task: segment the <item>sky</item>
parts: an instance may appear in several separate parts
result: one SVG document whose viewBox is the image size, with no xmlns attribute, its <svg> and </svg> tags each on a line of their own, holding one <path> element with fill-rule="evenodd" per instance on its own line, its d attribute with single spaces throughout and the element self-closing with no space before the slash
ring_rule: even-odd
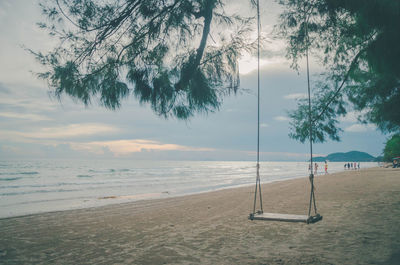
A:
<svg viewBox="0 0 400 265">
<path fill-rule="evenodd" d="M 107 110 L 95 104 L 87 107 L 64 96 L 61 101 L 50 97 L 46 83 L 36 78 L 33 72 L 41 72 L 41 67 L 23 47 L 45 51 L 51 49 L 57 43 L 37 27 L 36 22 L 42 21 L 38 1 L 10 0 L 0 0 L 0 159 L 36 159 L 40 158 L 81 159 L 191 160 L 255 160 L 257 139 L 257 62 L 255 58 L 247 55 L 240 60 L 240 77 L 242 92 L 227 97 L 219 111 L 205 115 L 199 115 L 188 121 L 161 118 L 155 115 L 148 105 L 140 105 L 133 96 L 123 101 L 122 108 L 116 111 Z M 264 47 L 260 73 L 261 100 L 260 117 L 260 160 L 265 161 L 306 161 L 309 157 L 309 144 L 301 144 L 289 138 L 289 122 L 286 112 L 296 108 L 296 99 L 306 96 L 306 83 L 304 67 L 298 73 L 290 68 L 290 62 L 284 58 L 284 44 L 280 41 L 270 41 Z M 314 145 L 314 153 L 318 155 L 355 150 L 367 152 L 375 156 L 381 155 L 387 137 L 379 132 L 374 125 L 362 125 L 357 122 L 356 113 L 350 111 L 347 116 L 340 120 L 340 126 L 343 130 L 340 142 L 328 142 Z M 276 22 L 279 8 L 275 1 L 261 1 L 262 32 L 266 37 Z M 231 7 L 247 10 L 243 2 L 239 1 Z M 318 65 L 312 64 L 311 69 L 320 69 Z"/>
</svg>

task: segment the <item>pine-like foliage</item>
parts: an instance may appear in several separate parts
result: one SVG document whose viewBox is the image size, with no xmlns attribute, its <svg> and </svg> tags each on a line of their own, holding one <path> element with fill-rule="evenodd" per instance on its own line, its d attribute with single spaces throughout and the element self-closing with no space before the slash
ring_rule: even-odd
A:
<svg viewBox="0 0 400 265">
<path fill-rule="evenodd" d="M 57 97 L 66 94 L 88 105 L 95 99 L 107 108 L 115 109 L 120 107 L 122 99 L 132 94 L 143 104 L 150 104 L 156 114 L 165 117 L 173 116 L 182 119 L 187 119 L 198 113 L 206 113 L 218 109 L 225 95 L 235 91 L 239 88 L 238 59 L 243 51 L 251 51 L 254 47 L 254 43 L 249 43 L 248 34 L 251 30 L 251 19 L 225 13 L 224 4 L 219 0 L 53 0 L 40 3 L 47 22 L 39 23 L 40 27 L 48 30 L 49 34 L 59 39 L 60 43 L 53 51 L 46 53 L 32 51 L 36 57 L 48 70 L 38 76 L 48 81 L 49 86 Z"/>
<path fill-rule="evenodd" d="M 360 121 L 374 123 L 384 132 L 398 132 L 400 128 L 400 113 L 398 109 L 400 102 L 400 7 L 400 0 L 280 0 L 285 10 L 281 15 L 279 30 L 281 36 L 288 41 L 287 55 L 293 62 L 292 67 L 298 70 L 298 61 L 304 56 L 307 47 L 321 60 L 326 72 L 314 88 L 315 95 L 312 101 L 313 113 L 314 141 L 325 141 L 327 137 L 335 140 L 339 140 L 337 124 L 337 117 L 346 114 L 348 107 L 361 112 Z M 297 110 L 290 113 L 292 119 L 290 136 L 303 142 L 308 138 L 307 122 L 308 116 L 305 110 L 305 106 L 308 102 L 300 102 Z"/>
</svg>

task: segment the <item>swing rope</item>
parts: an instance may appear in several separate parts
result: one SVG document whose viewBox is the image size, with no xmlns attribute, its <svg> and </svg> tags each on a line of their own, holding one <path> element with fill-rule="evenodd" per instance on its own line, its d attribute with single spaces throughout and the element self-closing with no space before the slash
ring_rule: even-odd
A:
<svg viewBox="0 0 400 265">
<path fill-rule="evenodd" d="M 314 189 L 315 190 L 314 184 L 313 163 L 313 136 L 312 138 L 313 130 L 313 126 L 311 102 L 310 76 L 309 71 L 309 43 L 308 26 L 308 22 L 306 18 L 305 28 L 306 44 L 306 58 L 307 80 L 308 97 L 309 123 L 309 131 L 310 153 L 310 176 L 309 176 L 311 187 L 310 198 L 308 216 L 311 216 L 312 205 L 313 203 L 314 208 L 314 212 L 317 216 L 317 212 Z"/>
<path fill-rule="evenodd" d="M 260 15 L 259 0 L 257 0 L 257 62 L 258 66 L 257 77 L 257 149 L 256 181 L 254 197 L 253 211 L 248 218 L 252 220 L 256 219 L 282 221 L 304 221 L 307 223 L 315 223 L 323 218 L 317 212 L 315 193 L 313 167 L 313 139 L 312 135 L 313 131 L 313 124 L 311 108 L 311 96 L 309 66 L 309 50 L 308 22 L 306 18 L 306 45 L 307 79 L 308 97 L 309 123 L 310 145 L 310 176 L 309 176 L 311 187 L 308 217 L 291 215 L 290 217 L 284 214 L 264 214 L 263 211 L 262 198 L 260 174 Z M 260 210 L 256 212 L 257 197 L 257 193 L 259 193 L 260 206 Z M 311 216 L 313 206 L 315 216 Z M 257 217 L 261 215 L 263 217 Z"/>
<path fill-rule="evenodd" d="M 257 55 L 257 62 L 258 66 L 257 79 L 257 101 L 258 99 L 257 106 L 257 153 L 256 176 L 256 183 L 254 196 L 253 215 L 256 211 L 257 193 L 257 189 L 259 190 L 260 204 L 260 209 L 257 213 L 263 213 L 262 196 L 261 190 L 260 175 L 259 173 L 260 169 L 260 163 L 259 165 L 260 159 L 259 151 L 260 141 L 260 17 L 259 4 L 259 0 L 257 0 Z"/>
</svg>

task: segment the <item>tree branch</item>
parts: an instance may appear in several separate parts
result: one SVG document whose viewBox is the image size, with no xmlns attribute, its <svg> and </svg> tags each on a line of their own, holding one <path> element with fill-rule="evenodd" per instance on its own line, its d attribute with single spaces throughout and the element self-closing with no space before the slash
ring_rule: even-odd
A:
<svg viewBox="0 0 400 265">
<path fill-rule="evenodd" d="M 345 76 L 342 81 L 341 85 L 337 88 L 333 96 L 329 99 L 327 104 L 325 105 L 323 109 L 318 115 L 312 122 L 313 123 L 314 123 L 321 118 L 324 113 L 325 113 L 329 106 L 339 94 L 342 89 L 344 85 L 348 80 L 349 77 L 351 73 L 354 69 L 358 63 L 358 60 L 361 55 L 365 50 L 364 49 L 360 51 L 359 51 L 352 61 L 348 70 Z"/>
<path fill-rule="evenodd" d="M 182 69 L 181 78 L 176 84 L 175 87 L 177 91 L 182 90 L 188 83 L 192 77 L 195 69 L 197 69 L 203 56 L 207 41 L 208 36 L 210 31 L 210 28 L 212 20 L 213 11 L 215 4 L 215 0 L 207 0 L 204 10 L 202 12 L 204 19 L 204 24 L 201 41 L 199 46 L 196 52 L 196 56 L 193 62 L 191 62 L 186 66 Z"/>
</svg>

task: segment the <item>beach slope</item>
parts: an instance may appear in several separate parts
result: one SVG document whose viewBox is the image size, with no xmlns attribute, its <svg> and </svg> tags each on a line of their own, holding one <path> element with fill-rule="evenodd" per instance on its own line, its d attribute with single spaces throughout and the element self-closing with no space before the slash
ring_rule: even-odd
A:
<svg viewBox="0 0 400 265">
<path fill-rule="evenodd" d="M 317 207 L 324 220 L 315 224 L 289 223 L 247 220 L 253 206 L 254 186 L 160 200 L 152 200 L 87 209 L 41 214 L 0 220 L 0 264 L 7 264 L 181 264 L 400 264 L 400 170 L 374 168 L 365 170 L 351 171 L 315 177 Z M 295 214 L 308 214 L 309 188 L 308 177 L 262 185 L 264 211 Z"/>
</svg>

